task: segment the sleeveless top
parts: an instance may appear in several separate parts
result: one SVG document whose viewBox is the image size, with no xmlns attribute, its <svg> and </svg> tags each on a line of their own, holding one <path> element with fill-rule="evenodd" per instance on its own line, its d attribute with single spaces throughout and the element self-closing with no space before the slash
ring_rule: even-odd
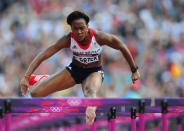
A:
<svg viewBox="0 0 184 131">
<path fill-rule="evenodd" d="M 77 42 L 77 41 L 73 33 L 72 32 L 70 33 L 71 41 L 70 48 L 73 53 L 73 59 L 74 59 L 80 63 L 83 64 L 87 65 L 88 64 L 95 64 L 100 62 L 100 56 L 102 52 L 102 48 L 97 42 L 94 36 L 93 31 L 93 30 L 89 28 L 90 36 L 90 40 L 88 44 L 84 46 Z"/>
</svg>

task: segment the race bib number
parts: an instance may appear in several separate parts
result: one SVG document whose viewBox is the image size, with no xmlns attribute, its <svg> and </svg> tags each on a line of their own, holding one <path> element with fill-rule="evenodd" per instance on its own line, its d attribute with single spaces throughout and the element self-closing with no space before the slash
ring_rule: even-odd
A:
<svg viewBox="0 0 184 131">
<path fill-rule="evenodd" d="M 95 62 L 99 61 L 99 57 L 98 56 L 88 57 L 79 57 L 75 56 L 75 59 L 81 63 L 86 64 L 94 63 Z"/>
</svg>

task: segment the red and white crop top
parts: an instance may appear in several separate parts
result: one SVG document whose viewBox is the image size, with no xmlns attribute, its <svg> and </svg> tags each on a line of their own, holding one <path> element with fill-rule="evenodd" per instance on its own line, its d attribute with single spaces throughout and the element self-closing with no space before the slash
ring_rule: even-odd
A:
<svg viewBox="0 0 184 131">
<path fill-rule="evenodd" d="M 75 37 L 71 31 L 71 41 L 70 48 L 73 53 L 73 59 L 74 59 L 80 63 L 83 64 L 93 64 L 98 63 L 100 62 L 100 58 L 99 58 L 102 52 L 102 48 L 97 42 L 93 33 L 93 30 L 89 28 L 90 34 L 90 42 L 86 45 L 84 46 L 77 42 L 76 38 Z"/>
</svg>

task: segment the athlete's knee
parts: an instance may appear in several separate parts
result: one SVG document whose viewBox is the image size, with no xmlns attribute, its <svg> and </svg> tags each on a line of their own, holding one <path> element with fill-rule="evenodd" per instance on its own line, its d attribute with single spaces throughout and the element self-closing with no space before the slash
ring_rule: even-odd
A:
<svg viewBox="0 0 184 131">
<path fill-rule="evenodd" d="M 93 88 L 89 86 L 84 87 L 84 91 L 83 89 L 84 93 L 84 96 L 89 97 L 97 96 L 96 95 L 96 90 Z"/>
<path fill-rule="evenodd" d="M 35 91 L 31 91 L 30 94 L 32 97 L 40 97 L 39 93 Z"/>
<path fill-rule="evenodd" d="M 30 95 L 33 97 L 41 97 L 39 90 L 36 89 L 39 87 L 32 87 L 31 92 L 30 90 Z"/>
</svg>

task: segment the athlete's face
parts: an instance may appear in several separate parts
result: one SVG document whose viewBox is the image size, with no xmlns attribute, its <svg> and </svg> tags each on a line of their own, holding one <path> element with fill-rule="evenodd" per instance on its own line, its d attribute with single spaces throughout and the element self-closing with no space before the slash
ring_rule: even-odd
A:
<svg viewBox="0 0 184 131">
<path fill-rule="evenodd" d="M 71 25 L 71 28 L 73 33 L 76 37 L 77 41 L 79 41 L 79 42 L 84 40 L 87 35 L 88 31 L 88 26 L 85 21 L 84 19 L 77 19 L 79 20 L 74 20 Z"/>
</svg>

